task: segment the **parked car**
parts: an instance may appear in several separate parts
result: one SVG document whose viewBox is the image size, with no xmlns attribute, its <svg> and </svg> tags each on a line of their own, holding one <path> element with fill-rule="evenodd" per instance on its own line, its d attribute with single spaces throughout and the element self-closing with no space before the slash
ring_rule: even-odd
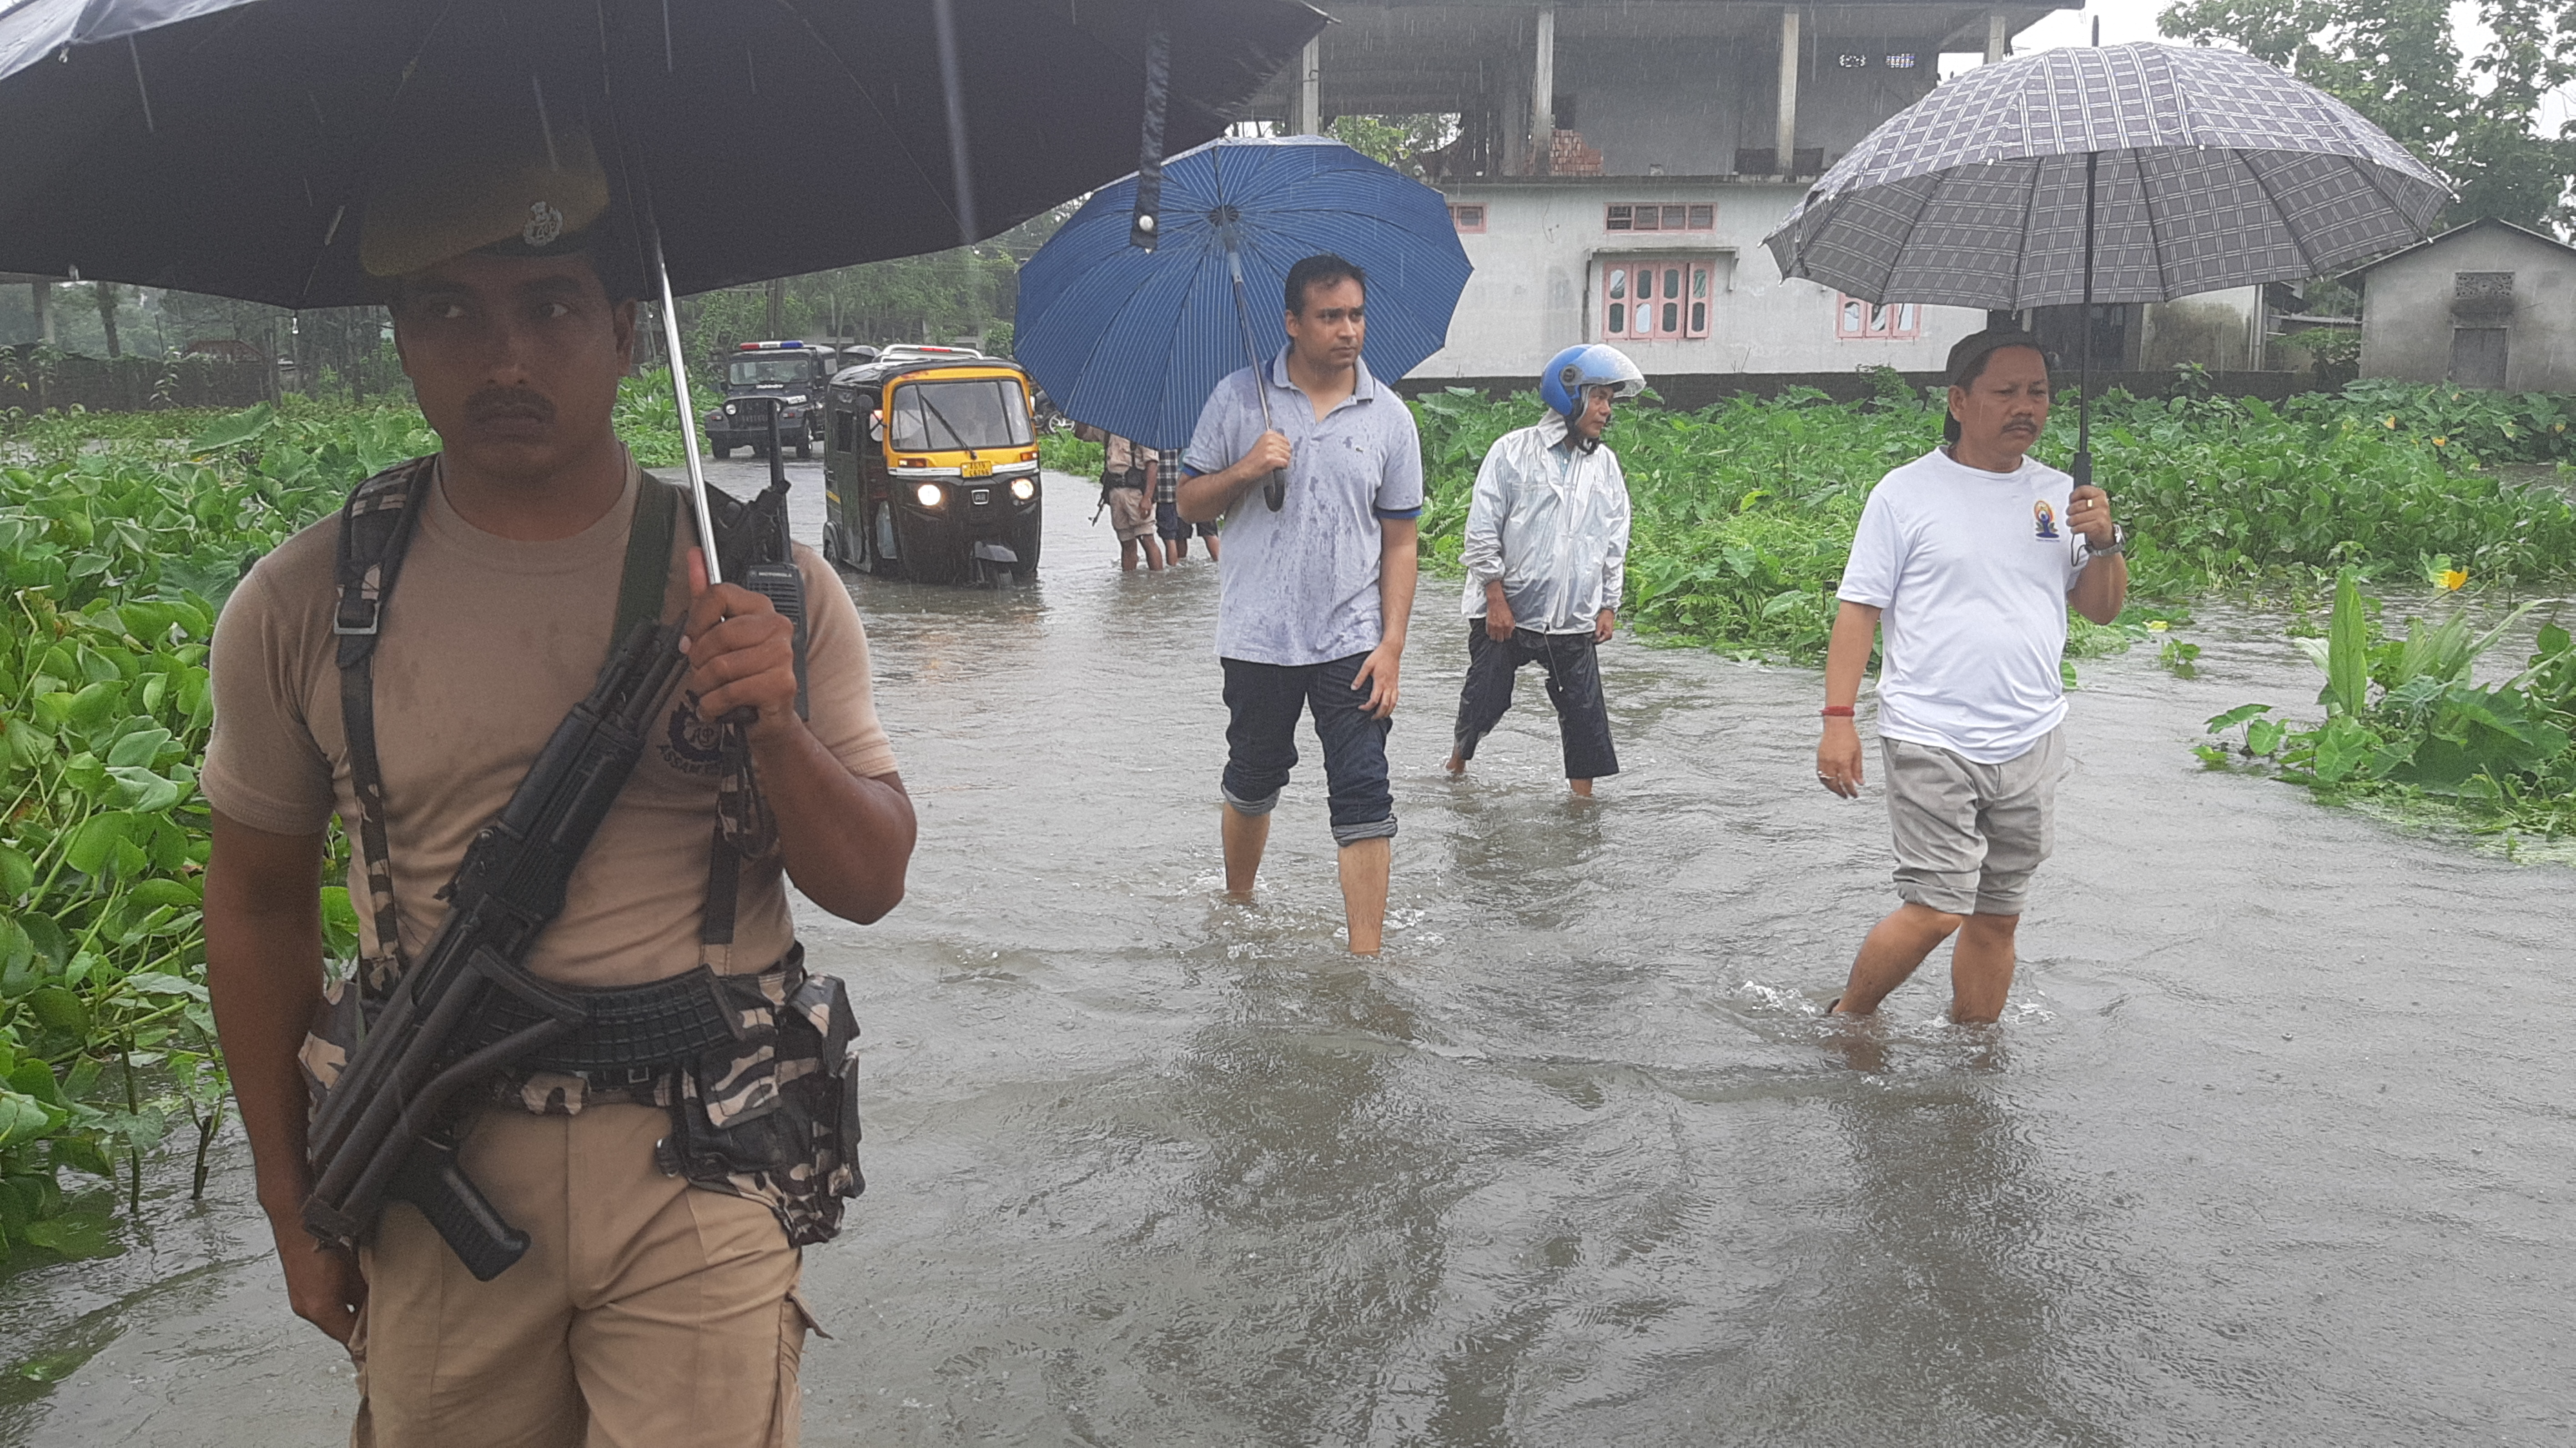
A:
<svg viewBox="0 0 2576 1448">
<path fill-rule="evenodd" d="M 823 553 L 837 565 L 929 583 L 1028 580 L 1039 565 L 1043 509 L 1028 376 L 1017 364 L 957 349 L 936 349 L 936 356 L 891 347 L 878 360 L 840 371 L 829 387 Z"/>
</svg>

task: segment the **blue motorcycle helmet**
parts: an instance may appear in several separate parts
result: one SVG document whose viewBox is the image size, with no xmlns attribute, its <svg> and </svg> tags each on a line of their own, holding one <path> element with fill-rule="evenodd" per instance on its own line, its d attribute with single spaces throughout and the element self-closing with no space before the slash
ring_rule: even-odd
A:
<svg viewBox="0 0 2576 1448">
<path fill-rule="evenodd" d="M 1592 386 L 1612 386 L 1615 397 L 1622 400 L 1636 396 L 1645 388 L 1645 377 L 1633 361 L 1618 349 L 1602 344 L 1579 344 L 1563 350 L 1548 363 L 1540 378 L 1542 398 L 1552 409 L 1570 420 L 1582 411 L 1584 390 Z"/>
</svg>

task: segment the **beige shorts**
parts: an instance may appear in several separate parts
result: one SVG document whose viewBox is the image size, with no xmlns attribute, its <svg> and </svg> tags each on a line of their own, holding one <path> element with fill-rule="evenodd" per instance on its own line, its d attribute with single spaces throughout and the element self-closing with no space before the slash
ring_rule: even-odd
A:
<svg viewBox="0 0 2576 1448">
<path fill-rule="evenodd" d="M 1154 536 L 1155 521 L 1154 512 L 1145 490 L 1137 488 L 1114 488 L 1109 491 L 1109 505 L 1110 517 L 1118 539 L 1123 542 Z"/>
<path fill-rule="evenodd" d="M 2054 795 L 2064 762 L 2063 728 L 2053 730 L 2018 758 L 1996 764 L 1980 764 L 1940 747 L 1881 737 L 1897 865 L 1895 880 L 1899 897 L 1946 913 L 2015 916 L 2024 912 L 2032 874 L 2053 850 Z"/>
<path fill-rule="evenodd" d="M 657 1169 L 653 1146 L 670 1128 L 661 1108 L 600 1103 L 567 1118 L 494 1109 L 476 1118 L 460 1149 L 461 1164 L 506 1220 L 533 1239 L 528 1254 L 489 1283 L 478 1283 L 410 1204 L 390 1203 L 361 1262 L 369 1293 L 349 1348 L 359 1367 L 360 1400 L 352 1448 L 582 1448 L 583 1444 L 652 1444 L 656 1448 L 785 1448 L 798 1440 L 797 1372 L 810 1319 L 795 1292 L 801 1257 L 765 1204 L 694 1187 Z"/>
</svg>

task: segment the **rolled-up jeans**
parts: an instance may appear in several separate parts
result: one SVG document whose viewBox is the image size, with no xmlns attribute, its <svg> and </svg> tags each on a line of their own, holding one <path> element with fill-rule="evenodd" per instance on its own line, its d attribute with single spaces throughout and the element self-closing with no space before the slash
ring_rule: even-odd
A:
<svg viewBox="0 0 2576 1448">
<path fill-rule="evenodd" d="M 1324 752 L 1332 832 L 1338 846 L 1397 833 L 1385 748 L 1392 720 L 1371 718 L 1366 711 L 1367 691 L 1352 684 L 1365 653 L 1311 665 L 1281 665 L 1223 658 L 1225 702 L 1229 710 L 1229 754 L 1221 785 L 1225 802 L 1241 814 L 1269 814 L 1299 760 L 1295 737 L 1300 714 L 1310 709 Z"/>
</svg>

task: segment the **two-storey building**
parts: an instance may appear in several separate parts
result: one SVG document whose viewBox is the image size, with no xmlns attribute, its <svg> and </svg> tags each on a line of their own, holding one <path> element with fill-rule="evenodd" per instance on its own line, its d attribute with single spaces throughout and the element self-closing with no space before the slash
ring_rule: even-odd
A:
<svg viewBox="0 0 2576 1448">
<path fill-rule="evenodd" d="M 1943 54 L 2002 59 L 2012 36 L 2060 7 L 2043 3 L 1993 7 L 1908 0 L 1786 6 L 1737 0 L 1346 0 L 1329 6 L 1337 20 L 1251 108 L 1251 116 L 1314 132 L 1334 115 L 1448 115 L 1457 117 L 1456 141 L 1425 159 L 1475 267 L 1444 347 L 1414 377 L 1512 378 L 1574 341 L 1610 341 L 1630 351 L 1649 375 L 1846 372 L 1873 365 L 1936 371 L 1952 343 L 1987 323 L 1980 310 L 1868 303 L 1805 280 L 1783 280 L 1763 241 L 1824 169 L 1881 122 L 1933 90 Z M 2204 359 L 2227 371 L 2261 366 L 2261 296 L 2248 292 L 2170 308 L 2107 307 L 2097 335 L 2097 364 L 2109 369 Z"/>
</svg>

